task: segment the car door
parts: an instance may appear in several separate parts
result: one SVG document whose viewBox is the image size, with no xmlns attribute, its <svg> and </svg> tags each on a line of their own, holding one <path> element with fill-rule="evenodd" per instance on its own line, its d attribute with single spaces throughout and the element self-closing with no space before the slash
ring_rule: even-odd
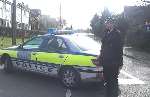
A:
<svg viewBox="0 0 150 97">
<path fill-rule="evenodd" d="M 45 64 L 48 70 L 47 69 L 47 73 L 52 75 L 56 75 L 58 70 L 60 67 L 64 62 L 67 57 L 68 50 L 69 50 L 66 45 L 64 40 L 61 38 L 56 37 L 54 38 L 50 38 L 48 42 L 47 41 L 47 46 L 46 46 L 39 52 L 37 52 L 36 57 L 38 62 L 42 63 L 40 64 Z"/>
<path fill-rule="evenodd" d="M 38 52 L 40 47 L 43 43 L 44 41 L 44 37 L 36 37 L 34 38 L 33 38 L 30 40 L 26 42 L 18 48 L 17 57 L 16 66 L 19 68 L 23 69 L 36 71 L 36 63 L 37 65 L 36 56 L 36 52 Z"/>
</svg>

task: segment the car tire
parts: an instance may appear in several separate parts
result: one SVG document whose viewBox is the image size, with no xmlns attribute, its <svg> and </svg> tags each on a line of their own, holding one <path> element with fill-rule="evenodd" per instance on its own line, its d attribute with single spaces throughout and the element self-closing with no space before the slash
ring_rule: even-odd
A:
<svg viewBox="0 0 150 97">
<path fill-rule="evenodd" d="M 12 62 L 10 57 L 4 57 L 2 65 L 3 65 L 3 70 L 8 73 L 9 73 L 13 71 L 13 67 Z"/>
<path fill-rule="evenodd" d="M 67 68 L 63 68 L 60 73 L 60 79 L 63 85 L 68 88 L 74 88 L 78 87 L 81 81 L 80 75 L 79 72 L 78 72 L 73 68 L 69 67 Z"/>
</svg>

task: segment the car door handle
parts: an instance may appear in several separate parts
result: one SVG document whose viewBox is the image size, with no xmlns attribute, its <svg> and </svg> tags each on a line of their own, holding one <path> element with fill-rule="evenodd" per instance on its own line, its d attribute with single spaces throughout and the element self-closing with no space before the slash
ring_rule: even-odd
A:
<svg viewBox="0 0 150 97">
<path fill-rule="evenodd" d="M 59 55 L 59 58 L 64 58 L 64 56 L 63 55 Z"/>
</svg>

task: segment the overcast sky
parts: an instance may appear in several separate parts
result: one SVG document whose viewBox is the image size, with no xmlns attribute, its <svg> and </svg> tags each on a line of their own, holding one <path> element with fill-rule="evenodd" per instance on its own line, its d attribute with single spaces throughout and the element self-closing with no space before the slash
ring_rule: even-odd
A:
<svg viewBox="0 0 150 97">
<path fill-rule="evenodd" d="M 123 11 L 123 7 L 126 5 L 133 5 L 136 0 L 19 0 L 17 1 L 22 1 L 26 4 L 28 4 L 30 8 L 41 9 L 43 15 L 44 14 L 52 16 L 50 17 L 58 18 L 59 16 L 59 9 L 60 3 L 61 1 L 62 9 L 62 17 L 67 20 L 68 25 L 70 25 L 72 24 L 74 28 L 80 28 L 87 29 L 85 28 L 89 27 L 90 21 L 95 13 L 99 13 L 105 8 L 103 7 L 108 7 L 111 12 L 116 13 L 121 13 Z"/>
</svg>

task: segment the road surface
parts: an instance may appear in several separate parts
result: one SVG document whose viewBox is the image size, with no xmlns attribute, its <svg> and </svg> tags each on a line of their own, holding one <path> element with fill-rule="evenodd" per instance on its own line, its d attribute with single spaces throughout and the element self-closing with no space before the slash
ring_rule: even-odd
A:
<svg viewBox="0 0 150 97">
<path fill-rule="evenodd" d="M 62 86 L 58 80 L 58 79 L 45 76 L 27 72 L 16 72 L 12 74 L 8 74 L 0 70 L 0 97 L 66 97 L 66 89 Z M 139 60 L 126 57 L 124 57 L 124 66 L 120 73 L 119 77 L 119 81 L 121 92 L 121 93 L 120 97 L 150 97 L 150 60 Z M 104 97 L 104 87 L 101 86 L 103 85 L 99 85 L 96 83 L 84 83 L 81 87 L 77 89 L 71 90 L 71 97 Z"/>
</svg>

